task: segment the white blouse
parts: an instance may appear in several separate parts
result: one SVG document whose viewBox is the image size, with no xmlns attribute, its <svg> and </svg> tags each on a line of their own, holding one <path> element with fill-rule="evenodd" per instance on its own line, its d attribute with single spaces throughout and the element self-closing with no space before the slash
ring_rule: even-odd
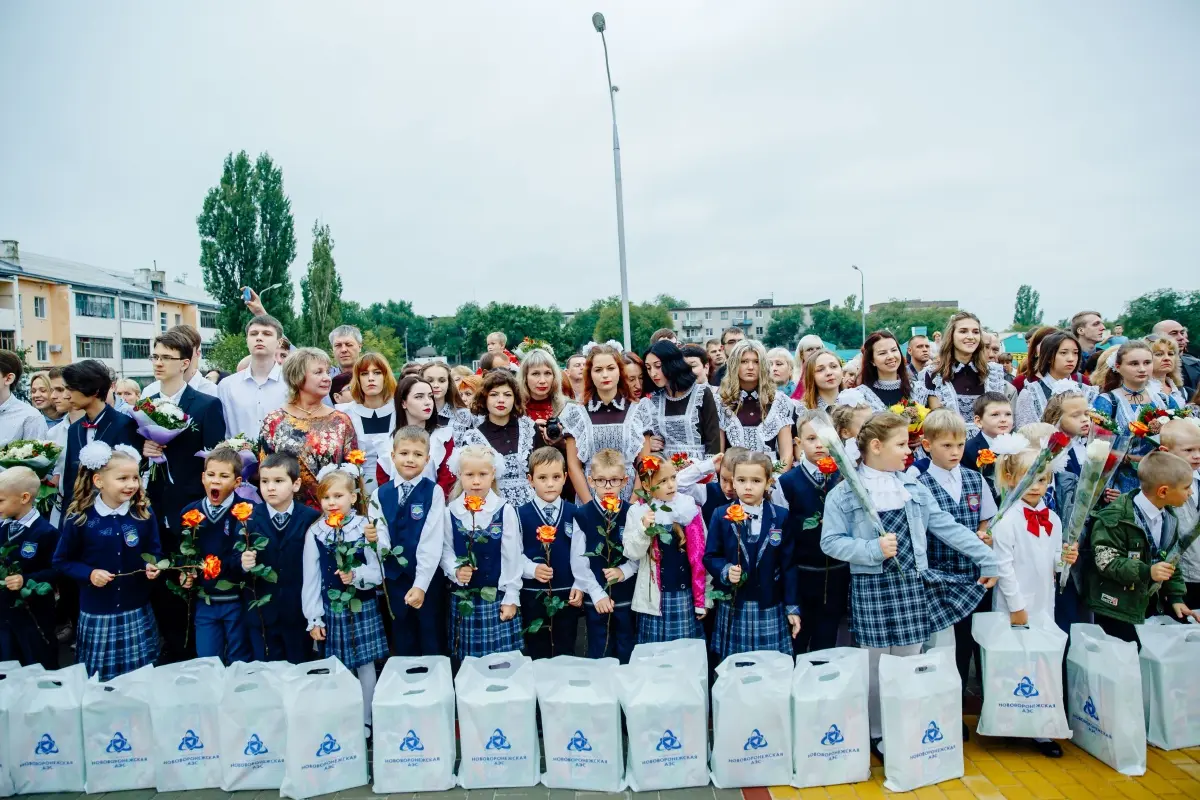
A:
<svg viewBox="0 0 1200 800">
<path fill-rule="evenodd" d="M 465 506 L 465 495 L 461 495 L 449 502 L 446 508 L 446 520 L 442 558 L 442 570 L 457 585 L 462 586 L 455 575 L 457 557 L 454 546 L 454 530 L 453 519 L 457 519 L 466 530 L 482 530 L 502 506 L 501 565 L 498 589 L 501 605 L 519 605 L 522 582 L 523 550 L 518 516 L 514 508 L 503 500 L 493 491 L 489 490 L 483 509 L 473 515 Z"/>
<path fill-rule="evenodd" d="M 338 531 L 327 524 L 323 515 L 306 533 L 303 554 L 303 581 L 301 595 L 302 609 L 308 621 L 308 630 L 325 625 L 323 619 L 325 591 L 329 588 L 341 588 L 324 586 L 320 562 L 319 542 L 328 545 L 339 536 Z M 367 545 L 361 550 L 364 563 L 352 571 L 352 585 L 358 590 L 368 590 L 382 583 L 382 569 L 375 550 Z M 353 542 L 363 538 L 366 521 L 365 517 L 354 515 L 347 520 L 341 530 L 341 535 L 346 542 Z"/>
</svg>

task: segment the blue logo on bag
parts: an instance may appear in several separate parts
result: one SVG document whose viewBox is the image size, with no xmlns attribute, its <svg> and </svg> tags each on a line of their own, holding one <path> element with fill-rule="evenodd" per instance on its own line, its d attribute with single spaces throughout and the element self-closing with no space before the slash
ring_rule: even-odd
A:
<svg viewBox="0 0 1200 800">
<path fill-rule="evenodd" d="M 193 730 L 188 729 L 182 738 L 178 748 L 179 751 L 192 751 L 205 748 L 200 739 Z"/>
<path fill-rule="evenodd" d="M 1040 694 L 1031 680 L 1028 676 L 1024 676 L 1014 690 L 1013 695 L 1017 697 L 1029 698 L 1038 697 Z"/>
<path fill-rule="evenodd" d="M 49 733 L 45 733 L 35 745 L 35 755 L 45 755 L 58 754 L 59 751 L 53 739 Z"/>
<path fill-rule="evenodd" d="M 245 756 L 257 756 L 269 753 L 268 749 L 262 741 L 257 733 L 251 735 L 243 751 Z"/>
<path fill-rule="evenodd" d="M 845 740 L 843 735 L 836 724 L 832 724 L 830 728 L 821 740 L 821 744 L 825 746 L 833 746 L 844 743 Z"/>
<path fill-rule="evenodd" d="M 682 743 L 671 730 L 667 729 L 656 746 L 656 751 L 662 752 L 665 751 L 673 751 L 682 749 Z"/>
<path fill-rule="evenodd" d="M 317 749 L 316 754 L 318 757 L 330 755 L 341 750 L 340 746 L 331 734 L 327 733 Z"/>
<path fill-rule="evenodd" d="M 410 506 L 410 517 L 414 520 L 419 520 L 423 518 L 424 514 L 424 508 L 423 504 L 415 503 Z"/>
<path fill-rule="evenodd" d="M 425 750 L 423 744 L 416 734 L 414 730 L 410 729 L 400 744 L 399 749 L 402 752 L 417 752 Z"/>
<path fill-rule="evenodd" d="M 511 746 L 502 730 L 497 728 L 486 744 L 484 750 L 510 750 Z"/>
<path fill-rule="evenodd" d="M 1084 712 L 1090 717 L 1098 722 L 1100 719 L 1093 698 L 1089 695 L 1084 705 Z"/>
<path fill-rule="evenodd" d="M 581 731 L 577 730 L 569 741 L 566 748 L 568 752 L 588 752 L 592 751 L 591 745 Z"/>
<path fill-rule="evenodd" d="M 106 752 L 111 754 L 132 752 L 132 747 L 122 733 L 118 731 L 112 737 L 106 748 Z"/>
<path fill-rule="evenodd" d="M 137 531 L 133 529 L 129 529 L 124 531 L 123 535 L 125 543 L 130 547 L 136 547 L 140 540 Z"/>
<path fill-rule="evenodd" d="M 37 542 L 26 542 L 22 544 L 19 553 L 22 558 L 29 559 L 35 556 L 37 551 Z"/>
<path fill-rule="evenodd" d="M 931 721 L 922 738 L 922 744 L 932 744 L 943 740 L 943 736 L 935 721 Z"/>
<path fill-rule="evenodd" d="M 766 738 L 761 734 L 760 730 L 756 728 L 748 738 L 744 746 L 744 751 L 755 750 L 766 748 L 768 745 Z"/>
</svg>

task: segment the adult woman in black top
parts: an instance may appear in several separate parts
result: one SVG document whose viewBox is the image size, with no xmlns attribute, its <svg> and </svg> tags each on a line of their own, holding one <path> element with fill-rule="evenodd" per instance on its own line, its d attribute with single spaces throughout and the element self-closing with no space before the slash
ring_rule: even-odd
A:
<svg viewBox="0 0 1200 800">
<path fill-rule="evenodd" d="M 875 412 L 887 411 L 889 407 L 910 398 L 912 389 L 909 375 L 895 335 L 885 329 L 873 333 L 866 339 L 861 350 L 861 372 L 857 388 Z"/>
<path fill-rule="evenodd" d="M 679 452 L 685 453 L 695 462 L 721 452 L 720 428 L 716 403 L 708 386 L 698 382 L 678 345 L 666 340 L 661 340 L 651 346 L 645 356 L 646 387 L 654 389 L 641 401 L 650 409 L 654 434 L 664 440 L 663 452 L 669 456 Z"/>
</svg>

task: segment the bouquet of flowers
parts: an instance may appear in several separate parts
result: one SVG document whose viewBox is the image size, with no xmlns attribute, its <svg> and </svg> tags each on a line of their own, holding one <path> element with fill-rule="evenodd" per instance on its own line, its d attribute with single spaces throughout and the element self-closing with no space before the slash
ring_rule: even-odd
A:
<svg viewBox="0 0 1200 800">
<path fill-rule="evenodd" d="M 1149 404 L 1142 407 L 1136 421 L 1130 423 L 1130 433 L 1136 436 L 1144 437 L 1157 442 L 1163 426 L 1168 422 L 1174 419 L 1188 418 L 1192 416 L 1191 409 L 1186 407 L 1182 409 L 1161 409 Z"/>
<path fill-rule="evenodd" d="M 1200 522 L 1192 531 L 1178 538 L 1169 550 L 1159 550 L 1159 557 L 1177 569 L 1182 556 L 1195 542 L 1200 536 Z M 1161 582 L 1156 582 L 1151 589 L 1151 594 L 1156 593 L 1162 586 Z"/>
<path fill-rule="evenodd" d="M 889 411 L 907 419 L 910 437 L 921 432 L 924 420 L 930 411 L 927 407 L 918 404 L 906 398 L 896 405 L 889 407 Z"/>
<path fill-rule="evenodd" d="M 554 357 L 554 351 L 550 344 L 544 340 L 531 337 L 525 337 L 516 349 L 515 355 L 522 360 L 531 351 L 535 349 L 540 349 L 545 351 Z"/>
<path fill-rule="evenodd" d="M 1103 428 L 1093 427 L 1086 449 L 1074 502 L 1064 526 L 1063 545 L 1064 551 L 1079 541 L 1082 536 L 1087 519 L 1098 502 L 1112 474 L 1118 467 L 1128 450 L 1132 440 L 1130 436 L 1116 436 Z M 1071 567 L 1060 559 L 1059 564 L 1060 573 L 1059 586 L 1060 593 L 1065 589 Z"/>
<path fill-rule="evenodd" d="M 193 424 L 190 418 L 176 403 L 163 397 L 143 399 L 134 406 L 131 415 L 138 424 L 138 433 L 160 446 L 165 446 Z M 157 465 L 167 462 L 165 455 L 151 456 L 150 476 L 153 480 Z"/>
<path fill-rule="evenodd" d="M 989 527 L 995 527 L 1003 517 L 1029 489 L 1029 488 L 1050 465 L 1054 458 L 1061 454 L 1070 443 L 1070 437 L 1061 431 L 1057 431 L 1048 438 L 1029 469 L 1014 488 L 1003 496 L 996 514 L 989 523 Z M 1024 440 L 1019 434 L 1010 434 L 1013 438 Z"/>
<path fill-rule="evenodd" d="M 1092 428 L 1098 428 L 1107 431 L 1111 434 L 1117 434 L 1117 425 L 1111 416 L 1097 410 L 1093 409 L 1088 411 L 1088 415 Z"/>
<path fill-rule="evenodd" d="M 40 478 L 44 480 L 53 468 L 61 452 L 61 447 L 49 440 L 16 440 L 0 448 L 0 466 L 6 469 L 21 466 L 29 467 Z M 47 514 L 56 494 L 56 488 L 43 484 L 39 489 L 35 503 L 40 513 Z"/>
<path fill-rule="evenodd" d="M 837 432 L 832 425 L 822 420 L 814 420 L 811 424 L 832 460 L 857 499 L 880 537 L 887 534 L 878 513 L 858 475 L 855 465 Z"/>
</svg>

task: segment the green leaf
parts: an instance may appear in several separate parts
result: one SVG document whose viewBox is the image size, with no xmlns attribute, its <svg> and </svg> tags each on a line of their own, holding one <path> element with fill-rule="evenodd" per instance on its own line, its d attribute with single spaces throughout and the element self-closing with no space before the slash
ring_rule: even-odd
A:
<svg viewBox="0 0 1200 800">
<path fill-rule="evenodd" d="M 457 606 L 459 614 L 462 616 L 470 616 L 473 612 L 474 607 L 471 601 L 467 600 L 460 600 Z"/>
<path fill-rule="evenodd" d="M 709 588 L 706 593 L 706 598 L 713 601 L 727 601 L 732 599 L 732 594 L 713 588 Z"/>
<path fill-rule="evenodd" d="M 156 563 L 156 567 L 161 570 L 166 569 L 170 567 L 170 563 L 169 559 L 161 559 Z"/>
<path fill-rule="evenodd" d="M 45 596 L 50 594 L 53 588 L 51 584 L 47 582 L 42 582 L 37 585 L 36 591 L 39 596 Z"/>
<path fill-rule="evenodd" d="M 237 553 L 242 553 L 246 551 L 246 545 L 245 541 L 239 541 L 235 543 L 234 548 Z"/>
<path fill-rule="evenodd" d="M 354 599 L 354 593 L 348 590 L 344 590 L 339 594 L 339 599 L 344 603 L 348 602 L 352 599 Z"/>
<path fill-rule="evenodd" d="M 808 517 L 803 521 L 802 530 L 812 530 L 820 527 L 822 520 L 821 514 L 818 512 Z"/>
<path fill-rule="evenodd" d="M 236 587 L 238 585 L 228 580 L 222 579 L 216 582 L 215 587 L 217 591 L 227 591 Z"/>
<path fill-rule="evenodd" d="M 409 563 L 408 559 L 405 557 L 399 557 L 397 560 L 401 567 L 407 567 Z"/>
<path fill-rule="evenodd" d="M 483 587 L 479 590 L 479 594 L 482 600 L 486 602 L 495 602 L 497 598 L 497 587 L 486 586 L 488 587 Z"/>
<path fill-rule="evenodd" d="M 264 536 L 259 536 L 254 539 L 252 546 L 255 551 L 260 551 L 269 546 L 269 539 Z"/>
<path fill-rule="evenodd" d="M 273 596 L 272 594 L 268 593 L 258 598 L 255 602 L 256 603 L 255 607 L 260 607 L 265 605 L 270 602 Z"/>
<path fill-rule="evenodd" d="M 275 569 L 268 567 L 260 576 L 265 582 L 273 584 L 277 583 L 278 579 L 278 574 Z"/>
<path fill-rule="evenodd" d="M 334 588 L 329 588 L 326 593 L 327 597 L 332 601 L 335 601 L 339 599 L 341 595 L 341 593 L 338 589 Z"/>
<path fill-rule="evenodd" d="M 22 598 L 26 598 L 30 596 L 32 592 L 31 588 L 26 584 L 21 589 L 19 593 Z"/>
<path fill-rule="evenodd" d="M 359 598 L 355 597 L 349 600 L 349 608 L 352 613 L 357 613 L 361 612 L 362 608 L 362 602 Z"/>
<path fill-rule="evenodd" d="M 539 632 L 543 626 L 545 621 L 546 620 L 540 618 L 533 621 L 524 629 L 523 633 L 530 634 Z"/>
<path fill-rule="evenodd" d="M 664 511 L 669 512 L 672 510 L 669 505 L 662 505 L 664 506 L 660 506 L 660 509 Z"/>
<path fill-rule="evenodd" d="M 157 559 L 153 554 L 149 553 L 142 553 L 141 556 L 142 560 L 148 564 L 152 564 L 156 563 Z"/>
</svg>

